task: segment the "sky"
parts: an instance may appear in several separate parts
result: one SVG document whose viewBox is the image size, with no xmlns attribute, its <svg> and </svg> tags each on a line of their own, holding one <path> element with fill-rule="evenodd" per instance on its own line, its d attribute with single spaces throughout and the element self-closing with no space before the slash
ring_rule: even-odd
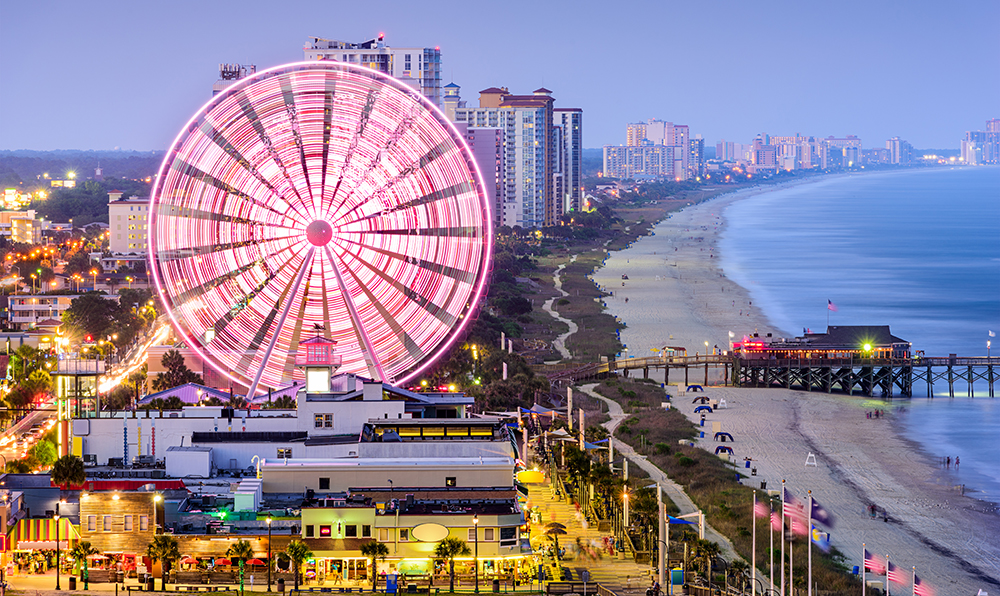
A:
<svg viewBox="0 0 1000 596">
<path fill-rule="evenodd" d="M 987 119 L 1000 118 L 1000 52 L 993 25 L 1000 22 L 1000 1 L 848 0 L 834 2 L 693 0 L 615 1 L 569 0 L 442 1 L 242 0 L 173 0 L 169 2 L 12 0 L 0 3 L 0 150 L 110 149 L 165 150 L 190 117 L 209 100 L 220 62 L 255 64 L 258 70 L 303 59 L 303 45 L 310 36 L 361 43 L 383 32 L 390 47 L 441 47 L 445 81 L 462 85 L 462 96 L 476 106 L 479 89 L 504 85 L 514 93 L 529 93 L 541 86 L 552 90 L 557 106 L 584 109 L 584 147 L 625 143 L 625 124 L 655 118 L 687 125 L 711 145 L 722 139 L 748 143 L 757 135 L 860 136 L 865 147 L 884 146 L 884 140 L 898 135 L 918 148 L 957 148 L 966 130 L 983 130 Z"/>
</svg>

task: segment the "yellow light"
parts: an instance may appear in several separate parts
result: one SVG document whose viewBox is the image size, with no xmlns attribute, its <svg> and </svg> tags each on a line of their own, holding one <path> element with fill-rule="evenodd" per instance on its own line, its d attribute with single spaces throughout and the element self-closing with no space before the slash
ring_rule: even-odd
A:
<svg viewBox="0 0 1000 596">
<path fill-rule="evenodd" d="M 873 349 L 872 348 L 871 344 L 867 343 L 865 343 L 863 347 L 864 351 L 869 352 Z"/>
</svg>

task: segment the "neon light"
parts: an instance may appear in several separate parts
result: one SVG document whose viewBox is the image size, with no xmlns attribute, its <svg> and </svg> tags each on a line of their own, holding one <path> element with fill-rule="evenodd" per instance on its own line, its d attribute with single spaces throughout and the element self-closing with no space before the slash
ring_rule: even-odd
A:
<svg viewBox="0 0 1000 596">
<path fill-rule="evenodd" d="M 293 364 L 299 341 L 312 336 L 316 325 L 326 328 L 321 333 L 337 342 L 343 372 L 370 375 L 358 337 L 367 336 L 388 380 L 405 383 L 446 353 L 471 321 L 484 291 L 492 250 L 492 219 L 483 181 L 467 143 L 439 109 L 408 86 L 371 69 L 338 62 L 303 62 L 270 69 L 235 83 L 199 110 L 176 138 L 158 173 L 150 202 L 149 245 L 153 282 L 179 336 L 213 368 L 232 380 L 246 384 L 262 366 L 261 385 L 278 388 L 303 377 Z M 291 312 L 280 329 L 277 322 L 287 303 Z M 276 346 L 265 363 L 263 354 L 274 336 Z M 299 270 L 305 271 L 303 284 L 293 292 Z M 312 262 L 305 258 L 310 249 L 320 246 Z M 349 296 L 341 294 L 338 273 Z"/>
</svg>

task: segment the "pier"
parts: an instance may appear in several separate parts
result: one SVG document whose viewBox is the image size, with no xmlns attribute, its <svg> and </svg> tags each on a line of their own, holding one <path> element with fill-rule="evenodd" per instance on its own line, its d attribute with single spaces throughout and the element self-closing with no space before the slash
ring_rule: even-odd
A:
<svg viewBox="0 0 1000 596">
<path fill-rule="evenodd" d="M 915 389 L 926 387 L 926 397 L 934 397 L 934 382 L 948 381 L 948 397 L 956 397 L 956 385 L 969 397 L 973 397 L 976 383 L 986 383 L 988 397 L 994 397 L 1000 358 L 947 356 L 942 357 L 888 358 L 823 358 L 807 359 L 743 358 L 733 355 L 696 355 L 692 356 L 627 358 L 607 362 L 583 364 L 566 363 L 533 366 L 535 372 L 546 376 L 554 383 L 570 383 L 617 374 L 627 377 L 640 371 L 643 378 L 650 378 L 651 371 L 662 369 L 664 383 L 710 383 L 710 370 L 725 385 L 761 388 L 771 387 L 831 393 L 835 391 L 853 395 L 891 397 L 895 395 L 913 397 Z"/>
</svg>

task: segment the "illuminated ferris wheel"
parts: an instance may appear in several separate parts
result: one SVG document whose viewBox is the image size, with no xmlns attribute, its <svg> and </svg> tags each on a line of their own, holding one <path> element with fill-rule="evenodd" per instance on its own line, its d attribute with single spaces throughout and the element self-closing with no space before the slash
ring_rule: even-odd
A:
<svg viewBox="0 0 1000 596">
<path fill-rule="evenodd" d="M 178 136 L 162 164 L 151 196 L 149 242 L 154 282 L 178 332 L 214 369 L 252 389 L 290 384 L 299 342 L 319 333 L 336 342 L 342 371 L 400 383 L 412 378 L 448 349 L 469 322 L 483 291 L 493 242 L 490 209 L 476 165 L 466 144 L 440 111 L 412 88 L 378 72 L 333 61 L 293 64 L 264 71 L 230 86 L 200 110 Z"/>
</svg>

